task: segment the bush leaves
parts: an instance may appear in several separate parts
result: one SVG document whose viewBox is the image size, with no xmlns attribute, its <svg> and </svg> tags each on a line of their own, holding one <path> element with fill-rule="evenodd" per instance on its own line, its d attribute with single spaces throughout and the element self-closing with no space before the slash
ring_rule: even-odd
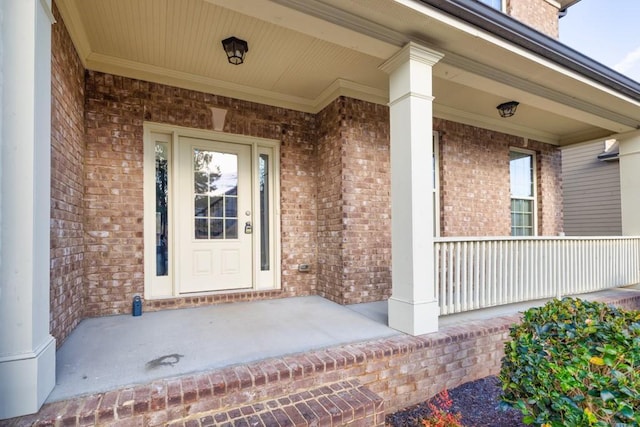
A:
<svg viewBox="0 0 640 427">
<path fill-rule="evenodd" d="M 545 306 L 530 309 L 525 312 L 521 323 L 510 328 L 510 340 L 506 344 L 500 377 L 503 387 L 503 403 L 521 411 L 527 424 L 570 427 L 575 426 L 640 426 L 640 311 L 625 311 L 600 303 L 567 298 L 549 302 Z"/>
</svg>

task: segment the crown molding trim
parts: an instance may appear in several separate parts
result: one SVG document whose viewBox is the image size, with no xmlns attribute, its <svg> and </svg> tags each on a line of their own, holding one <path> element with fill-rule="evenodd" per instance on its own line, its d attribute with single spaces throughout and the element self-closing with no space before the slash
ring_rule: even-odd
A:
<svg viewBox="0 0 640 427">
<path fill-rule="evenodd" d="M 228 82 L 150 65 L 99 54 L 90 54 L 87 60 L 88 68 L 97 71 L 147 81 L 204 92 L 227 97 L 315 114 L 320 111 L 339 96 L 345 96 L 378 104 L 386 105 L 388 101 L 388 92 L 384 90 L 367 86 L 339 78 L 331 84 L 314 99 L 290 96 L 279 93 L 249 87 Z"/>
<path fill-rule="evenodd" d="M 560 145 L 560 139 L 557 135 L 532 128 L 515 124 L 503 119 L 496 119 L 463 111 L 436 103 L 433 103 L 433 113 L 434 117 L 494 131 L 530 139 L 554 145 Z"/>
</svg>

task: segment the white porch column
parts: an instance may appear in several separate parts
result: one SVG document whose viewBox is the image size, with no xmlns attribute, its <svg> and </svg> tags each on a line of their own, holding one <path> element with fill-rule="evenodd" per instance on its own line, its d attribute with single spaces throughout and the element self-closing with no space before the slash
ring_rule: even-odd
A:
<svg viewBox="0 0 640 427">
<path fill-rule="evenodd" d="M 440 53 L 410 42 L 399 52 L 382 65 L 381 69 L 390 75 L 390 123 L 391 157 L 392 243 L 392 295 L 388 302 L 389 326 L 405 333 L 416 335 L 437 331 L 439 310 L 435 295 L 434 273 L 433 204 L 431 189 L 433 185 L 432 140 L 432 67 L 444 56 Z"/>
<path fill-rule="evenodd" d="M 622 234 L 626 236 L 636 236 L 640 235 L 640 138 L 640 132 L 633 132 L 633 133 L 619 137 L 619 151 L 622 223 Z"/>
<path fill-rule="evenodd" d="M 0 419 L 37 412 L 55 385 L 55 340 L 49 333 L 50 158 L 51 96 L 51 0 L 1 0 L 0 5 L 0 260 Z"/>
</svg>

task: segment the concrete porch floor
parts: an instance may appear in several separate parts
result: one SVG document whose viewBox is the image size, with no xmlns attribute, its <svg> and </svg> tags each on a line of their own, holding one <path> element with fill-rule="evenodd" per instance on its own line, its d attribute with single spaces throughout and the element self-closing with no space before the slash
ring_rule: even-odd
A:
<svg viewBox="0 0 640 427">
<path fill-rule="evenodd" d="M 66 400 L 78 396 L 103 392 L 132 385 L 149 383 L 157 379 L 173 377 L 281 356 L 402 335 L 387 326 L 387 301 L 343 306 L 317 296 L 310 296 L 143 313 L 140 317 L 125 315 L 87 319 L 81 322 L 57 352 L 56 386 L 46 402 Z M 545 300 L 541 300 L 440 317 L 440 328 L 444 330 L 470 322 L 516 314 L 530 307 L 544 304 Z M 624 289 L 617 289 L 581 295 L 585 299 L 620 298 L 630 294 L 637 295 L 640 285 Z"/>
<path fill-rule="evenodd" d="M 386 302 L 353 305 L 346 307 L 317 296 L 291 298 L 227 304 L 144 313 L 140 316 L 122 315 L 87 319 L 81 322 L 57 352 L 56 386 L 46 402 L 64 400 L 77 396 L 106 391 L 129 385 L 148 383 L 156 379 L 176 376 L 279 356 L 304 352 L 344 344 L 393 336 L 400 333 L 387 326 Z"/>
</svg>

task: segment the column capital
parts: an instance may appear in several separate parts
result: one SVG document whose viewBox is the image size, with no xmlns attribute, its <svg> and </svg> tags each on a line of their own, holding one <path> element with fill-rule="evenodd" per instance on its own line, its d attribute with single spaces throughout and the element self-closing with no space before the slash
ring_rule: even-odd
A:
<svg viewBox="0 0 640 427">
<path fill-rule="evenodd" d="M 412 61 L 419 62 L 431 67 L 441 60 L 445 55 L 437 51 L 410 41 L 398 52 L 382 64 L 379 68 L 381 70 L 388 74 L 393 73 L 398 67 L 407 62 Z"/>
</svg>

